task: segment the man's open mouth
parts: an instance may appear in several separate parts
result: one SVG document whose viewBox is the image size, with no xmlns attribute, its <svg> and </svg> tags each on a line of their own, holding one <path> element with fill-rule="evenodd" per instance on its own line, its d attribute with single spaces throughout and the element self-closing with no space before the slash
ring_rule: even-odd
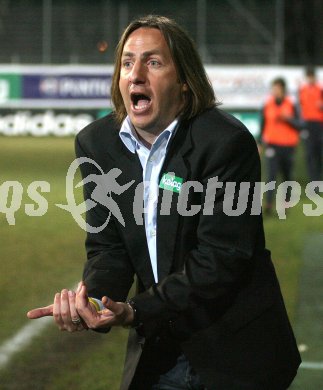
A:
<svg viewBox="0 0 323 390">
<path fill-rule="evenodd" d="M 132 93 L 131 96 L 132 105 L 135 111 L 143 111 L 149 107 L 151 102 L 151 98 L 148 96 L 144 94 L 138 93 Z"/>
</svg>

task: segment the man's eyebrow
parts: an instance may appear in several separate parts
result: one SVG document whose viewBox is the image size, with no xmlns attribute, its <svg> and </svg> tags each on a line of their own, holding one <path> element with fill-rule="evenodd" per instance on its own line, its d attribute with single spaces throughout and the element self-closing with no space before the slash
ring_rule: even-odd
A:
<svg viewBox="0 0 323 390">
<path fill-rule="evenodd" d="M 151 56 L 154 55 L 158 55 L 162 54 L 160 50 L 156 49 L 156 50 L 147 51 L 142 53 L 141 56 L 142 58 L 146 58 Z M 126 51 L 127 52 L 123 52 L 122 57 L 126 57 L 131 58 L 135 57 L 135 53 Z"/>
<path fill-rule="evenodd" d="M 131 52 L 123 52 L 122 55 L 122 57 L 130 57 L 131 58 L 135 56 L 135 54 Z"/>
</svg>

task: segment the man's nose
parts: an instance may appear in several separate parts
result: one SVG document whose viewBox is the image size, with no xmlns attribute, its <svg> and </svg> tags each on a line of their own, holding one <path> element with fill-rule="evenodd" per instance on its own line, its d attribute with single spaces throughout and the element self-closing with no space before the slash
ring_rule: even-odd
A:
<svg viewBox="0 0 323 390">
<path fill-rule="evenodd" d="M 144 63 L 143 65 L 140 61 L 136 61 L 133 66 L 131 72 L 129 76 L 129 81 L 133 84 L 140 84 L 145 83 L 146 77 L 146 73 Z"/>
</svg>

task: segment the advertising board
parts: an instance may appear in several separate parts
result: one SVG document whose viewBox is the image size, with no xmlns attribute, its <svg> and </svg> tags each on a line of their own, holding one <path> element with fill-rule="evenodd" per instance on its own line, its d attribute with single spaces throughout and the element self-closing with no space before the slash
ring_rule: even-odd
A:
<svg viewBox="0 0 323 390">
<path fill-rule="evenodd" d="M 113 73 L 113 65 L 100 66 L 71 65 L 49 66 L 35 66 L 0 65 L 0 134 L 11 135 L 27 134 L 38 135 L 51 134 L 61 136 L 74 134 L 87 123 L 97 117 L 97 112 L 108 112 L 112 106 L 110 92 Z M 304 69 L 300 67 L 286 66 L 222 66 L 206 65 L 206 70 L 222 109 L 231 112 L 246 125 L 255 137 L 259 132 L 259 112 L 270 92 L 270 85 L 272 80 L 277 77 L 284 77 L 287 83 L 288 94 L 296 100 L 299 87 L 304 80 Z M 323 68 L 318 68 L 318 78 L 323 79 Z"/>
</svg>

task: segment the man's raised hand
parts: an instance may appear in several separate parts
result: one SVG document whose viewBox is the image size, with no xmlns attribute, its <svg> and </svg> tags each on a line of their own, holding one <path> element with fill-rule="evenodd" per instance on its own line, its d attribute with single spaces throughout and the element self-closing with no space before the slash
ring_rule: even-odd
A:
<svg viewBox="0 0 323 390">
<path fill-rule="evenodd" d="M 82 283 L 76 294 L 76 308 L 78 313 L 88 327 L 92 329 L 109 328 L 113 326 L 121 326 L 130 325 L 134 319 L 134 315 L 133 311 L 129 305 L 123 302 L 115 302 L 111 299 L 106 297 L 102 297 L 102 302 L 105 309 L 98 311 L 95 308 L 90 302 L 88 298 L 86 286 Z"/>
</svg>

